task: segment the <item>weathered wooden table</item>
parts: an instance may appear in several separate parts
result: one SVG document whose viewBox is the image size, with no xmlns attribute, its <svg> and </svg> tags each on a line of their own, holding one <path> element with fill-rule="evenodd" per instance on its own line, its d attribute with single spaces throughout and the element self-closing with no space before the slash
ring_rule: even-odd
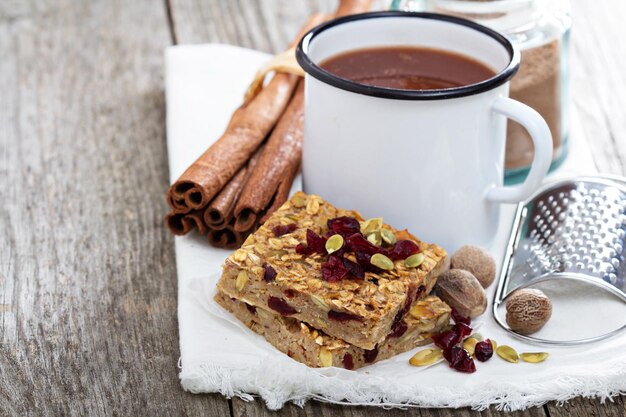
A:
<svg viewBox="0 0 626 417">
<path fill-rule="evenodd" d="M 175 43 L 224 42 L 272 52 L 281 51 L 310 11 L 332 11 L 335 1 L 245 0 L 3 0 L 0 4 L 0 240 L 0 415 L 15 416 L 159 415 L 246 416 L 274 415 L 259 401 L 248 403 L 215 395 L 192 395 L 182 391 L 177 380 L 178 334 L 176 314 L 176 279 L 173 239 L 162 226 L 168 177 L 165 138 L 165 107 L 163 91 L 163 48 Z M 596 2 L 575 0 L 574 8 L 572 101 L 593 151 L 593 158 L 601 171 L 626 175 L 626 2 L 619 0 Z M 303 409 L 288 404 L 278 415 L 411 416 L 500 415 L 493 409 L 480 413 L 469 410 L 429 410 L 387 411 L 375 408 L 343 407 L 311 402 Z M 626 402 L 622 397 L 603 405 L 595 400 L 576 399 L 563 407 L 554 404 L 514 414 L 520 416 L 625 416 Z"/>
</svg>

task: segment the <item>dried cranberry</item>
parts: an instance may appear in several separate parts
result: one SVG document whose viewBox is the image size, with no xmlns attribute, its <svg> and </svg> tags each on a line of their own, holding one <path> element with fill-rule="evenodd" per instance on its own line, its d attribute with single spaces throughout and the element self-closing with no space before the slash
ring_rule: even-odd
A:
<svg viewBox="0 0 626 417">
<path fill-rule="evenodd" d="M 418 288 L 415 299 L 417 299 L 422 296 L 425 292 L 426 291 L 426 287 L 424 285 L 420 285 Z"/>
<path fill-rule="evenodd" d="M 307 229 L 306 235 L 307 245 L 301 243 L 296 246 L 296 253 L 308 255 L 314 253 L 326 254 L 325 244 L 327 239 L 319 235 L 310 229 Z"/>
<path fill-rule="evenodd" d="M 357 263 L 363 267 L 365 272 L 381 273 L 382 271 L 381 269 L 375 266 L 370 262 L 371 256 L 366 253 L 357 251 L 356 253 L 355 251 L 355 256 Z"/>
<path fill-rule="evenodd" d="M 406 332 L 408 328 L 407 324 L 403 321 L 399 321 L 393 325 L 391 331 L 391 332 L 388 336 L 389 338 L 400 337 Z"/>
<path fill-rule="evenodd" d="M 455 309 L 453 309 L 451 315 L 455 323 L 463 323 L 467 325 L 471 325 L 471 319 L 470 317 L 466 317 L 457 312 Z"/>
<path fill-rule="evenodd" d="M 332 219 L 328 219 L 327 223 L 329 230 L 333 232 L 333 234 L 339 234 L 343 237 L 346 238 L 356 233 L 360 233 L 360 224 L 357 219 L 347 216 L 343 216 Z"/>
<path fill-rule="evenodd" d="M 393 326 L 400 322 L 404 316 L 403 311 L 404 310 L 399 310 L 394 319 L 392 323 L 392 327 Z"/>
<path fill-rule="evenodd" d="M 251 304 L 244 303 L 247 309 L 250 313 L 255 314 L 256 312 L 256 310 L 255 306 L 249 305 Z"/>
<path fill-rule="evenodd" d="M 405 313 L 404 308 L 405 308 L 407 303 L 405 301 L 404 306 L 404 307 L 399 310 L 398 311 L 393 319 L 393 323 L 391 325 L 392 327 L 396 325 L 397 323 L 401 323 L 400 322 L 404 316 Z"/>
<path fill-rule="evenodd" d="M 390 258 L 395 261 L 396 260 L 402 260 L 412 255 L 420 252 L 419 246 L 414 242 L 410 240 L 398 240 L 394 245 L 390 252 Z"/>
<path fill-rule="evenodd" d="M 363 318 L 354 314 L 345 312 L 339 312 L 334 310 L 330 310 L 327 315 L 329 319 L 340 322 L 344 322 L 352 320 L 355 321 L 363 321 Z"/>
<path fill-rule="evenodd" d="M 277 273 L 274 268 L 270 265 L 264 262 L 263 267 L 264 271 L 263 280 L 267 282 L 271 282 L 275 280 Z"/>
<path fill-rule="evenodd" d="M 378 346 L 376 346 L 376 347 L 370 350 L 365 350 L 364 353 L 364 360 L 366 363 L 370 363 L 374 362 L 378 354 Z"/>
<path fill-rule="evenodd" d="M 381 247 L 379 247 L 366 240 L 361 234 L 354 234 L 346 239 L 346 247 L 355 252 L 356 262 L 363 267 L 366 272 L 370 272 L 379 273 L 383 271 L 381 269 L 371 264 L 370 260 L 371 256 L 377 253 L 383 254 L 387 256 L 389 254 L 387 250 Z"/>
<path fill-rule="evenodd" d="M 347 270 L 349 274 L 350 274 L 354 277 L 360 279 L 364 279 L 365 277 L 365 271 L 364 267 L 355 262 L 351 261 L 350 259 L 344 258 L 342 260 L 344 266 Z"/>
<path fill-rule="evenodd" d="M 307 229 L 306 235 L 307 243 L 308 247 L 314 252 L 325 254 L 327 253 L 325 247 L 326 239 L 320 236 L 311 229 Z"/>
<path fill-rule="evenodd" d="M 328 282 L 335 282 L 339 281 L 345 277 L 348 273 L 348 269 L 344 265 L 343 261 L 339 257 L 334 255 L 329 255 L 328 260 L 321 265 L 322 275 L 323 279 Z"/>
<path fill-rule="evenodd" d="M 293 352 L 290 350 L 288 350 L 287 354 L 290 358 L 291 357 L 293 356 Z"/>
<path fill-rule="evenodd" d="M 295 297 L 296 293 L 295 291 L 290 289 L 287 289 L 283 291 L 286 296 L 291 299 Z"/>
<path fill-rule="evenodd" d="M 348 354 L 345 354 L 342 360 L 343 365 L 345 369 L 352 370 L 354 369 L 354 363 L 353 358 L 351 354 L 347 353 Z"/>
<path fill-rule="evenodd" d="M 458 343 L 458 334 L 453 329 L 437 334 L 432 337 L 434 344 L 443 350 L 446 351 L 450 350 L 454 345 Z"/>
<path fill-rule="evenodd" d="M 288 304 L 283 300 L 276 297 L 270 296 L 268 300 L 268 306 L 282 315 L 286 316 L 296 314 L 298 311 Z"/>
<path fill-rule="evenodd" d="M 471 334 L 473 328 L 463 323 L 456 323 L 451 329 L 447 331 L 433 336 L 432 338 L 435 345 L 439 347 L 445 351 L 450 349 L 454 346 L 461 342 L 464 338 Z"/>
<path fill-rule="evenodd" d="M 370 260 L 371 256 L 364 252 L 359 251 L 355 251 L 355 254 L 356 262 L 360 265 L 366 268 L 370 265 Z"/>
<path fill-rule="evenodd" d="M 410 284 L 405 303 L 403 307 L 396 315 L 394 319 L 394 323 L 399 322 L 406 314 L 410 309 L 415 300 L 419 298 L 425 292 L 426 288 L 422 285 L 416 288 L 414 284 Z"/>
<path fill-rule="evenodd" d="M 272 231 L 275 236 L 278 237 L 282 236 L 288 233 L 290 233 L 296 230 L 298 226 L 294 223 L 290 223 L 292 224 L 282 225 L 278 225 L 272 228 Z"/>
<path fill-rule="evenodd" d="M 468 373 L 472 373 L 476 371 L 475 365 L 473 360 L 469 354 L 466 350 L 458 346 L 454 346 L 448 352 L 444 352 L 444 356 L 448 362 L 450 367 L 458 371 Z"/>
<path fill-rule="evenodd" d="M 415 300 L 420 297 L 423 292 L 425 291 L 425 287 L 423 285 L 418 287 L 417 288 L 415 284 L 411 283 L 407 292 L 407 297 L 404 305 L 402 309 L 399 314 L 403 317 L 410 309 Z"/>
<path fill-rule="evenodd" d="M 303 243 L 299 243 L 295 248 L 296 253 L 305 255 L 309 255 L 313 253 L 307 245 Z"/>
<path fill-rule="evenodd" d="M 488 360 L 492 357 L 493 353 L 493 346 L 489 338 L 485 340 L 477 343 L 475 347 L 474 355 L 478 361 L 484 362 Z"/>
<path fill-rule="evenodd" d="M 356 253 L 360 252 L 371 256 L 377 253 L 388 254 L 386 250 L 373 244 L 366 239 L 359 233 L 355 233 L 346 238 L 347 245 L 350 249 Z"/>
<path fill-rule="evenodd" d="M 460 322 L 461 323 L 456 323 L 453 327 L 453 328 L 457 333 L 459 338 L 457 343 L 459 343 L 468 336 L 472 333 L 472 327 L 464 323 Z"/>
</svg>

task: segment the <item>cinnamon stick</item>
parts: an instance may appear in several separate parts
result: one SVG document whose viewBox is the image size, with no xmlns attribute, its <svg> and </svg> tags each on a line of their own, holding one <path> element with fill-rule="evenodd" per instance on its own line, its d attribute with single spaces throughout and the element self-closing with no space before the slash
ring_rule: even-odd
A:
<svg viewBox="0 0 626 417">
<path fill-rule="evenodd" d="M 199 233 L 203 235 L 207 233 L 208 229 L 203 218 L 203 210 L 195 210 L 187 213 L 179 213 L 172 211 L 165 216 L 165 223 L 172 234 L 182 236 L 180 235 L 185 235 L 195 228 L 197 228 Z"/>
<path fill-rule="evenodd" d="M 368 12 L 371 8 L 372 0 L 340 0 L 340 3 L 333 17 L 340 17 L 348 15 Z"/>
<path fill-rule="evenodd" d="M 239 197 L 234 212 L 236 219 L 234 229 L 238 231 L 248 230 L 258 220 L 258 214 L 271 204 L 267 211 L 267 217 L 286 201 L 294 178 L 297 174 L 301 160 L 303 136 L 304 112 L 304 82 L 300 81 L 293 98 L 268 140 Z"/>
<path fill-rule="evenodd" d="M 248 236 L 258 225 L 257 223 L 252 225 L 251 229 L 240 232 L 235 230 L 233 222 L 232 221 L 224 227 L 218 230 L 210 229 L 207 235 L 208 240 L 211 245 L 222 248 L 230 249 L 239 248 Z"/>
<path fill-rule="evenodd" d="M 190 166 L 168 190 L 167 201 L 175 212 L 188 212 L 194 209 L 203 209 L 244 165 L 267 136 L 285 109 L 293 93 L 299 77 L 278 72 L 268 84 L 255 97 L 235 111 L 224 134 Z M 321 15 L 312 15 L 290 47 L 295 46 L 302 36 L 309 30 L 322 21 Z"/>
<path fill-rule="evenodd" d="M 227 220 L 232 218 L 236 202 L 259 157 L 263 146 L 261 146 L 246 165 L 241 169 L 217 195 L 209 204 L 205 210 L 203 216 L 205 224 L 213 229 L 220 229 L 227 224 Z"/>
</svg>

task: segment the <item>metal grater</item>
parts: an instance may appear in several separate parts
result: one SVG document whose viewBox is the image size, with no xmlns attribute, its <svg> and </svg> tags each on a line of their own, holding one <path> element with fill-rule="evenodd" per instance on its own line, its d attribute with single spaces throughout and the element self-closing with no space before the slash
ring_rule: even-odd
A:
<svg viewBox="0 0 626 417">
<path fill-rule="evenodd" d="M 493 305 L 494 317 L 500 326 L 516 336 L 528 341 L 559 345 L 577 345 L 607 338 L 626 328 L 626 324 L 620 328 L 597 337 L 564 341 L 556 341 L 513 333 L 498 315 L 498 308 L 513 291 L 547 280 L 577 280 L 589 283 L 611 292 L 626 303 L 626 179 L 607 177 L 583 177 L 549 184 L 540 190 L 527 202 L 518 205 Z"/>
</svg>

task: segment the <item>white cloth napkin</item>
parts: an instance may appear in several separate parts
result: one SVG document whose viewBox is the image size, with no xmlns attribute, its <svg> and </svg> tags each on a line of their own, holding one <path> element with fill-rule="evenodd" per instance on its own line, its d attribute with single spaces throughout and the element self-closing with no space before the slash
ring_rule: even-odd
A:
<svg viewBox="0 0 626 417">
<path fill-rule="evenodd" d="M 469 375 L 455 372 L 442 363 L 425 369 L 408 366 L 407 362 L 413 351 L 356 371 L 333 368 L 313 369 L 296 362 L 278 351 L 262 338 L 248 330 L 213 302 L 212 296 L 223 262 L 229 251 L 212 248 L 203 239 L 195 235 L 176 238 L 181 365 L 180 379 L 183 387 L 192 392 L 219 392 L 228 397 L 235 395 L 248 399 L 260 394 L 270 409 L 280 408 L 287 400 L 301 404 L 311 398 L 332 402 L 389 406 L 455 407 L 468 406 L 479 409 L 495 404 L 500 408 L 513 410 L 541 404 L 551 400 L 564 400 L 581 395 L 606 398 L 626 391 L 626 333 L 602 342 L 575 348 L 559 348 L 528 345 L 510 336 L 496 325 L 488 311 L 478 323 L 482 335 L 514 347 L 519 351 L 550 351 L 551 357 L 542 364 L 510 364 L 496 357 L 485 363 L 477 363 L 477 372 Z M 245 90 L 255 71 L 269 57 L 263 53 L 225 45 L 190 45 L 167 48 L 166 54 L 167 136 L 171 181 L 175 180 L 223 131 L 233 110 L 240 104 Z M 580 288 L 572 286 L 567 295 L 562 289 L 547 288 L 554 301 L 554 316 L 542 332 L 564 336 L 582 336 L 604 329 L 617 328 L 626 321 L 626 306 L 614 298 L 589 287 Z M 578 135 L 574 122 L 570 157 L 553 177 L 596 173 L 587 145 Z M 499 232 L 489 250 L 500 262 L 510 229 L 514 205 L 502 208 Z M 495 290 L 494 285 L 488 291 L 491 299 Z M 299 179 L 293 188 L 300 188 Z"/>
</svg>

